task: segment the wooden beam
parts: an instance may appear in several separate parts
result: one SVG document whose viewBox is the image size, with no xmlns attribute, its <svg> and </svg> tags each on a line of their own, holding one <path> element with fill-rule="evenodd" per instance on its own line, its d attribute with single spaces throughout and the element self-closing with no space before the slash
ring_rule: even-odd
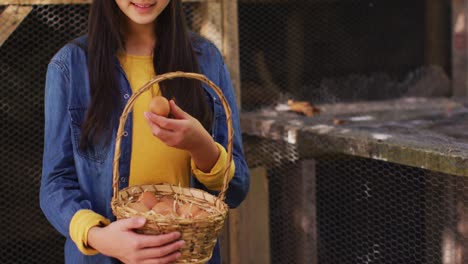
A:
<svg viewBox="0 0 468 264">
<path fill-rule="evenodd" d="M 238 32 L 238 9 L 237 1 L 229 0 L 219 0 L 215 1 L 203 1 L 196 12 L 200 17 L 202 21 L 200 27 L 200 34 L 214 43 L 222 53 L 226 64 L 230 73 L 237 100 L 238 107 L 240 107 L 240 100 L 241 96 L 240 81 L 239 51 Z"/>
<path fill-rule="evenodd" d="M 25 6 L 21 6 L 9 5 L 0 15 L 0 48 L 8 38 L 16 29 L 24 19 L 31 11 L 32 7 Z"/>
<path fill-rule="evenodd" d="M 228 0 L 223 0 L 223 19 L 222 23 L 223 29 L 223 47 L 222 47 L 225 58 L 226 64 L 230 73 L 239 109 L 241 108 L 241 89 L 240 66 L 239 48 L 238 25 L 238 1 Z"/>
<path fill-rule="evenodd" d="M 230 75 L 236 97 L 237 105 L 240 111 L 241 105 L 241 91 L 240 68 L 238 28 L 238 0 L 222 0 L 220 11 L 222 18 L 220 21 L 221 36 L 220 47 Z M 266 262 L 262 261 L 266 258 L 261 258 L 262 254 L 258 257 L 263 260 L 259 262 L 242 262 L 246 256 L 239 256 L 243 252 L 249 255 L 250 252 L 243 251 L 241 244 L 250 239 L 250 236 L 242 237 L 240 231 L 243 226 L 242 217 L 243 215 L 245 221 L 247 215 L 252 216 L 245 210 L 252 209 L 252 206 L 245 205 L 241 206 L 245 209 L 239 209 L 231 210 L 229 214 L 229 222 L 228 226 L 229 234 L 227 242 L 229 246 L 228 256 L 229 259 L 228 264 L 247 263 L 271 263 L 268 261 Z M 264 249 L 260 246 L 250 250 Z M 263 227 L 268 228 L 267 224 Z M 248 226 L 245 230 L 249 231 Z M 269 251 L 267 254 L 269 257 Z"/>
<path fill-rule="evenodd" d="M 468 23 L 466 14 L 468 10 L 468 0 L 451 0 L 452 18 L 452 30 L 451 35 L 452 41 L 452 81 L 453 97 L 465 97 L 468 93 L 468 81 L 467 77 L 468 73 L 468 44 L 467 46 L 468 34 L 467 25 Z"/>
<path fill-rule="evenodd" d="M 298 162 L 301 182 L 294 186 L 298 190 L 293 192 L 300 197 L 298 204 L 296 204 L 295 221 L 295 225 L 299 233 L 295 237 L 299 243 L 296 259 L 297 259 L 296 263 L 318 264 L 318 251 L 317 228 L 317 209 L 316 186 L 316 181 L 317 173 L 316 166 L 317 162 L 313 159 L 303 159 Z"/>
<path fill-rule="evenodd" d="M 286 66 L 288 70 L 287 73 L 287 89 L 290 94 L 297 94 L 302 85 L 302 75 L 304 64 L 304 53 L 305 49 L 304 44 L 305 27 L 304 20 L 306 15 L 305 8 L 293 8 L 285 19 L 287 24 L 286 37 L 286 47 L 287 59 Z"/>
<path fill-rule="evenodd" d="M 229 255 L 230 257 L 229 250 L 229 237 L 230 233 L 229 230 L 229 226 L 231 210 L 228 213 L 228 218 L 227 218 L 218 238 L 220 245 L 222 263 L 220 264 L 230 264 Z"/>
<path fill-rule="evenodd" d="M 269 209 L 269 198 L 267 170 L 263 167 L 250 168 L 251 178 L 250 189 L 245 201 L 237 209 L 231 210 L 231 217 L 232 213 L 236 213 L 236 219 L 237 225 L 235 229 L 231 230 L 231 234 L 235 234 L 235 240 L 230 242 L 238 244 L 234 253 L 231 244 L 230 264 L 247 263 L 263 263 L 267 264 L 271 263 L 270 248 L 270 232 Z M 306 262 L 297 262 L 300 263 L 308 263 Z"/>
<path fill-rule="evenodd" d="M 93 1 L 91 0 L 0 0 L 0 5 L 46 5 L 65 4 L 89 4 Z M 221 0 L 182 0 L 182 2 L 218 2 Z"/>
<path fill-rule="evenodd" d="M 200 8 L 200 12 L 202 19 L 200 31 L 201 35 L 208 39 L 224 54 L 223 44 L 222 43 L 223 39 L 222 38 L 223 34 L 222 29 L 222 4 L 219 2 L 203 2 Z"/>
<path fill-rule="evenodd" d="M 448 26 L 445 22 L 447 21 L 449 13 L 448 9 L 448 5 L 445 1 L 435 0 L 426 0 L 426 38 L 425 65 L 438 65 L 445 69 L 449 62 L 449 58 L 448 57 L 449 43 L 448 39 L 450 35 Z"/>
</svg>

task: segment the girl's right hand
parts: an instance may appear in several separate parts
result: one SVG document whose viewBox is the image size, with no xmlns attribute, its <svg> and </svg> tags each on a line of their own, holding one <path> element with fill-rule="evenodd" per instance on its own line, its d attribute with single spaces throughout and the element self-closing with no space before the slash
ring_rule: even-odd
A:
<svg viewBox="0 0 468 264">
<path fill-rule="evenodd" d="M 172 263 L 181 255 L 179 251 L 186 243 L 180 239 L 180 233 L 174 232 L 162 235 L 146 235 L 134 233 L 133 229 L 143 227 L 147 219 L 140 217 L 124 219 L 116 221 L 105 227 L 94 227 L 89 230 L 88 235 L 88 244 L 102 254 L 116 258 L 125 263 L 140 263 L 144 264 L 148 263 L 161 264 Z"/>
</svg>

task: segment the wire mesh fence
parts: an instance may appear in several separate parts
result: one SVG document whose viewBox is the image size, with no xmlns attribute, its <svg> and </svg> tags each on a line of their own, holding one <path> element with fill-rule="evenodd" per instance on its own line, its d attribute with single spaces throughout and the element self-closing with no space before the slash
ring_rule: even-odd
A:
<svg viewBox="0 0 468 264">
<path fill-rule="evenodd" d="M 320 263 L 437 263 L 452 264 L 467 263 L 466 240 L 468 236 L 468 178 L 441 173 L 383 161 L 333 153 L 323 149 L 320 155 L 306 158 L 314 161 L 315 169 L 306 173 L 300 167 L 307 160 L 300 156 L 296 145 L 280 141 L 264 139 L 252 136 L 244 136 L 245 150 L 248 163 L 255 167 L 263 166 L 267 169 L 268 185 L 270 197 L 270 237 L 271 263 L 314 263 L 312 259 Z M 310 211 L 310 204 L 316 208 L 315 212 Z"/>
<path fill-rule="evenodd" d="M 45 74 L 48 62 L 56 51 L 69 40 L 85 32 L 88 9 L 88 5 L 58 5 L 56 6 L 34 6 L 29 14 L 16 29 L 8 37 L 0 49 L 0 86 L 3 94 L 0 98 L 1 121 L 2 125 L 0 140 L 1 172 L 3 179 L 0 184 L 0 188 L 2 196 L 2 210 L 8 212 L 0 218 L 1 224 L 4 228 L 1 235 L 2 244 L 0 258 L 1 263 L 63 263 L 63 250 L 64 240 L 45 219 L 39 207 L 38 201 L 42 159 L 43 135 L 43 105 Z"/>
<path fill-rule="evenodd" d="M 314 156 L 316 163 L 315 180 L 303 177 L 300 167 L 304 161 L 293 144 L 243 136 L 247 160 L 250 167 L 263 166 L 267 168 L 270 192 L 270 219 L 272 263 L 307 263 L 315 257 L 321 263 L 461 263 L 468 258 L 463 255 L 464 240 L 468 235 L 468 217 L 465 178 L 385 162 L 342 155 Z M 310 1 L 268 1 L 239 0 L 239 32 L 242 87 L 242 106 L 244 110 L 255 110 L 265 106 L 272 106 L 287 98 L 309 101 L 314 104 L 387 99 L 405 96 L 444 96 L 450 94 L 450 68 L 447 61 L 429 65 L 424 56 L 425 34 L 425 1 L 382 0 Z M 63 239 L 44 218 L 38 206 L 38 194 L 41 169 L 43 121 L 43 92 L 46 67 L 51 56 L 68 41 L 85 33 L 89 5 L 35 5 L 22 20 L 19 9 L 10 9 L 13 18 L 0 25 L 0 41 L 4 32 L 11 31 L 0 46 L 0 86 L 3 94 L 0 98 L 0 120 L 3 128 L 0 133 L 0 172 L 4 180 L 0 182 L 3 215 L 0 222 L 3 227 L 0 263 L 63 263 Z M 203 14 L 219 12 L 219 6 L 191 2 L 184 5 L 189 26 L 195 31 L 207 30 L 204 35 L 213 36 L 212 41 L 220 45 L 219 28 L 209 26 Z M 311 231 L 307 210 L 310 198 L 297 195 L 298 187 L 315 185 L 316 199 L 316 231 Z M 0 16 L 6 18 L 7 6 L 0 6 Z M 315 252 L 312 246 L 315 238 L 318 242 Z"/>
<path fill-rule="evenodd" d="M 468 257 L 464 250 L 467 233 L 467 178 L 383 161 L 335 153 L 334 149 L 319 149 L 320 155 L 302 157 L 296 144 L 287 143 L 286 139 L 273 140 L 244 135 L 244 146 L 249 167 L 266 167 L 268 177 L 271 263 L 467 263 Z M 362 102 L 363 107 L 367 102 L 378 105 L 378 101 L 408 97 L 446 97 L 451 95 L 450 36 L 450 3 L 444 1 L 438 18 L 428 16 L 428 1 L 363 1 L 359 0 L 339 1 L 270 1 L 239 0 L 239 31 L 243 110 L 271 113 L 271 127 L 275 125 L 274 107 L 290 99 L 309 102 L 313 105 Z M 441 38 L 446 40 L 436 50 L 444 55 L 438 60 L 430 60 L 427 33 L 433 29 L 427 25 L 432 19 L 442 28 Z M 313 161 L 314 170 L 306 173 L 301 169 L 308 161 Z M 390 130 L 406 129 L 410 135 L 411 126 L 405 127 L 394 122 Z M 442 149 L 444 143 L 435 139 L 433 143 Z M 431 123 L 431 115 L 427 114 L 423 122 Z M 379 124 L 375 124 L 375 132 L 379 132 Z M 427 136 L 431 139 L 437 132 Z M 362 108 L 359 113 L 366 116 Z M 317 148 L 313 145 L 301 147 Z"/>
<path fill-rule="evenodd" d="M 336 1 L 267 1 L 239 0 L 239 33 L 242 88 L 242 105 L 244 110 L 253 110 L 268 106 L 289 98 L 308 101 L 315 104 L 369 100 L 379 100 L 411 96 L 450 96 L 449 42 L 450 37 L 449 2 L 444 2 L 439 20 L 436 16 L 427 18 L 426 7 L 427 3 L 423 0 L 407 1 L 400 0 L 392 1 L 381 0 L 371 1 L 356 0 Z M 444 59 L 433 61 L 427 60 L 427 22 L 431 20 L 437 20 L 444 30 L 439 38 L 445 40 L 437 48 L 444 55 Z"/>
</svg>

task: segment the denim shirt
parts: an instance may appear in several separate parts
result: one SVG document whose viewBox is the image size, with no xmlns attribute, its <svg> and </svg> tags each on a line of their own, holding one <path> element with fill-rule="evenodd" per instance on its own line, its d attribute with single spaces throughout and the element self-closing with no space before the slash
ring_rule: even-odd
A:
<svg viewBox="0 0 468 264">
<path fill-rule="evenodd" d="M 86 52 L 81 46 L 86 46 L 86 37 L 82 37 L 66 45 L 53 57 L 48 66 L 45 93 L 45 127 L 43 165 L 40 194 L 40 205 L 48 221 L 66 238 L 65 251 L 65 263 L 118 263 L 118 261 L 102 255 L 86 256 L 81 253 L 69 236 L 69 224 L 75 213 L 81 209 L 90 209 L 114 221 L 115 219 L 111 209 L 113 161 L 117 124 L 114 128 L 109 146 L 94 146 L 82 152 L 78 147 L 82 126 L 90 100 L 90 93 Z M 245 197 L 249 188 L 249 172 L 244 158 L 238 111 L 230 77 L 219 50 L 210 42 L 191 32 L 192 45 L 197 56 L 201 72 L 222 90 L 231 108 L 234 134 L 233 157 L 236 168 L 234 176 L 229 184 L 225 200 L 230 208 L 237 207 Z M 226 115 L 218 97 L 212 89 L 203 83 L 207 99 L 213 110 L 214 122 L 211 132 L 215 141 L 226 147 L 227 143 L 227 134 Z M 120 189 L 128 186 L 132 143 L 132 115 L 129 115 L 124 128 L 125 132 L 122 139 L 119 171 L 120 175 L 119 184 Z M 129 83 L 117 59 L 115 68 L 120 86 L 122 101 L 126 104 L 132 93 Z M 217 193 L 206 189 L 196 178 L 191 176 L 191 187 L 203 189 L 217 196 Z M 221 264 L 219 244 L 217 244 L 210 263 Z M 119 117 L 123 110 L 123 106 L 120 110 Z"/>
</svg>

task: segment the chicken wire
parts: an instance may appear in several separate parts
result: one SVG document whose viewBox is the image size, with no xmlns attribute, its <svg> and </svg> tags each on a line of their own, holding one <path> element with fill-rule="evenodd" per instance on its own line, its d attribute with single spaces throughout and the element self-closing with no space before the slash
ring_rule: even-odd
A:
<svg viewBox="0 0 468 264">
<path fill-rule="evenodd" d="M 67 42 L 86 32 L 89 5 L 35 5 L 27 16 L 0 47 L 0 88 L 2 92 L 0 99 L 0 121 L 2 125 L 0 132 L 0 163 L 0 173 L 3 178 L 0 184 L 1 209 L 4 213 L 0 219 L 0 224 L 3 228 L 1 234 L 0 263 L 63 263 L 63 254 L 64 238 L 47 221 L 40 210 L 38 198 L 41 174 L 43 142 L 43 104 L 45 76 L 47 65 L 52 56 Z M 200 28 L 204 20 L 198 13 L 200 8 L 200 3 L 183 3 L 189 26 L 195 30 Z M 0 25 L 0 35 L 6 30 Z M 5 6 L 0 6 L 0 13 L 5 10 Z M 210 34 L 209 30 L 204 34 Z"/>
<path fill-rule="evenodd" d="M 406 96 L 450 96 L 450 66 L 448 62 L 433 63 L 426 60 L 426 22 L 431 18 L 426 17 L 426 0 L 407 1 L 403 0 L 378 0 L 314 1 L 306 0 L 284 1 L 239 0 L 239 38 L 243 109 L 249 111 L 272 105 L 290 98 L 308 101 L 313 104 L 388 99 Z M 450 39 L 449 31 L 450 25 L 449 19 L 440 19 L 445 33 L 440 39 Z M 440 44 L 440 53 L 450 58 L 449 46 Z M 448 18 L 450 1 L 445 1 L 442 8 Z"/>
<path fill-rule="evenodd" d="M 431 172 L 390 163 L 347 156 L 316 157 L 317 234 L 319 243 L 315 252 L 312 247 L 314 236 L 300 223 L 292 221 L 290 215 L 298 214 L 294 206 L 304 204 L 304 198 L 294 194 L 300 184 L 312 186 L 312 182 L 301 175 L 300 165 L 303 160 L 298 154 L 294 145 L 245 136 L 245 148 L 249 166 L 267 166 L 271 201 L 279 201 L 270 211 L 270 219 L 272 263 L 307 263 L 315 257 L 322 263 L 443 263 L 460 258 L 467 227 L 462 224 L 465 217 L 465 178 Z M 420 47 L 424 45 L 423 26 L 423 0 L 408 1 L 360 0 L 336 1 L 277 1 L 273 4 L 257 1 L 240 0 L 239 5 L 239 30 L 243 109 L 250 110 L 274 104 L 288 96 L 315 102 L 334 102 L 398 97 L 417 93 L 428 83 L 447 88 L 449 69 L 447 65 L 424 65 L 424 55 Z M 33 7 L 32 11 L 0 48 L 0 86 L 4 92 L 0 100 L 1 121 L 4 127 L 1 132 L 1 172 L 5 179 L 0 185 L 4 215 L 0 220 L 3 227 L 0 263 L 63 263 L 63 239 L 44 218 L 37 202 L 42 158 L 43 91 L 46 66 L 52 55 L 66 42 L 86 31 L 88 5 L 46 5 Z M 196 3 L 184 3 L 189 26 L 197 32 L 206 21 L 197 14 L 203 6 Z M 205 27 L 208 35 L 219 36 L 219 28 Z M 219 12 L 217 5 L 211 5 L 207 12 Z M 449 94 L 443 88 L 429 93 Z M 306 29 L 305 35 L 297 32 L 298 26 Z M 295 40 L 287 45 L 285 39 Z M 0 6 L 0 15 L 5 7 Z"/>
<path fill-rule="evenodd" d="M 3 226 L 0 262 L 5 263 L 63 263 L 63 249 L 64 239 L 45 219 L 38 205 L 39 189 L 41 174 L 43 139 L 43 105 L 45 74 L 48 62 L 55 52 L 64 44 L 74 36 L 78 36 L 85 31 L 88 6 L 84 5 L 34 6 L 32 11 L 21 24 L 9 37 L 0 48 L 0 85 L 2 92 L 0 103 L 2 129 L 0 139 L 2 148 L 0 149 L 1 163 L 0 171 L 3 178 L 0 185 L 2 203 L 1 207 L 5 214 L 0 218 L 1 226 Z"/>
<path fill-rule="evenodd" d="M 271 263 L 338 263 L 342 264 L 371 263 L 428 263 L 459 264 L 468 262 L 468 256 L 466 240 L 468 236 L 468 178 L 440 173 L 378 160 L 330 153 L 325 149 L 316 157 L 300 158 L 296 145 L 252 136 L 244 136 L 246 158 L 248 163 L 255 167 L 261 166 L 267 168 L 270 208 L 269 218 Z M 304 171 L 301 167 L 303 163 L 314 160 L 315 169 Z"/>
<path fill-rule="evenodd" d="M 267 171 L 270 208 L 269 219 L 271 263 L 438 263 L 449 264 L 468 263 L 468 257 L 463 249 L 468 229 L 466 189 L 468 185 L 467 177 L 449 175 L 388 162 L 345 155 L 319 150 L 323 155 L 311 157 L 301 157 L 295 144 L 244 135 L 244 147 L 249 167 L 265 167 Z M 375 101 L 417 96 L 428 97 L 445 97 L 451 95 L 451 70 L 449 60 L 434 62 L 427 61 L 427 20 L 436 18 L 426 16 L 428 1 L 381 0 L 311 1 L 303 0 L 283 1 L 239 0 L 239 32 L 242 96 L 242 108 L 247 111 L 270 112 L 273 107 L 291 98 L 316 104 L 326 104 Z M 450 39 L 450 2 L 443 2 L 441 12 L 448 19 L 441 19 L 439 26 L 445 29 L 446 39 Z M 450 49 L 446 42 L 438 51 L 450 59 Z M 313 164 L 314 170 L 303 170 L 308 164 Z M 275 118 L 272 113 L 271 120 L 273 127 Z"/>
</svg>

